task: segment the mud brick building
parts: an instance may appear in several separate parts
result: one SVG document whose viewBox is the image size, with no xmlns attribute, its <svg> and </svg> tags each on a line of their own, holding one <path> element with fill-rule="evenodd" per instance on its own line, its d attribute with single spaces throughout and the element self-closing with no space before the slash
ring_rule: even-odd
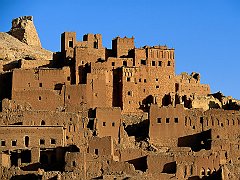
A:
<svg viewBox="0 0 240 180">
<path fill-rule="evenodd" d="M 211 94 L 209 85 L 200 83 L 200 74 L 195 72 L 189 74 L 184 72 L 179 75 L 175 74 L 175 50 L 166 46 L 146 46 L 139 48 L 135 47 L 134 37 L 117 37 L 113 39 L 111 49 L 103 47 L 101 34 L 86 34 L 80 42 L 76 38 L 76 32 L 64 32 L 61 36 L 61 51 L 53 53 L 51 58 L 46 58 L 50 52 L 43 50 L 31 17 L 26 16 L 15 19 L 10 32 L 0 34 L 10 41 L 32 48 L 38 48 L 39 52 L 46 53 L 45 58 L 39 56 L 35 50 L 33 54 L 19 58 L 15 57 L 14 61 L 0 61 L 0 104 L 1 108 L 0 117 L 0 179 L 22 178 L 43 179 L 124 179 L 128 178 L 139 179 L 202 179 L 206 178 L 221 179 L 238 179 L 240 175 L 239 167 L 240 161 L 240 112 L 240 102 L 232 97 L 226 97 L 219 92 Z"/>
</svg>

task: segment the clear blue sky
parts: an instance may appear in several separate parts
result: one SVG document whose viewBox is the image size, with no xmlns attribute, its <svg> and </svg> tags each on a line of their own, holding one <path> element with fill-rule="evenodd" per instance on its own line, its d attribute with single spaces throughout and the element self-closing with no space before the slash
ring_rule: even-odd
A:
<svg viewBox="0 0 240 180">
<path fill-rule="evenodd" d="M 47 49 L 54 51 L 60 51 L 60 34 L 65 31 L 76 31 L 79 41 L 85 33 L 100 33 L 103 37 L 103 43 L 105 47 L 111 48 L 111 40 L 117 36 L 134 36 L 136 47 L 147 45 L 165 45 L 175 48 L 176 72 L 200 72 L 201 76 L 201 82 L 210 84 L 212 92 L 220 91 L 227 95 L 240 99 L 240 82 L 239 78 L 240 56 L 240 0 L 134 0 L 66 0 L 62 1 L 50 0 L 0 0 L 0 32 L 6 32 L 11 28 L 11 19 L 25 15 L 30 15 L 34 16 L 34 22 L 42 42 L 42 46 Z"/>
</svg>

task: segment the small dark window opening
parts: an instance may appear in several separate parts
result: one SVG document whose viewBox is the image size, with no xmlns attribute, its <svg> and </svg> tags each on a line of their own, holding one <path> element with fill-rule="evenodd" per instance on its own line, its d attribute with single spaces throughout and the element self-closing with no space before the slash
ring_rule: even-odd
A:
<svg viewBox="0 0 240 180">
<path fill-rule="evenodd" d="M 166 118 L 166 123 L 169 123 L 170 122 L 170 118 Z"/>
<path fill-rule="evenodd" d="M 146 65 L 146 60 L 141 60 L 141 64 L 143 65 Z"/>
<path fill-rule="evenodd" d="M 39 83 L 39 87 L 42 87 L 42 83 Z"/>
<path fill-rule="evenodd" d="M 41 100 L 42 99 L 40 95 L 38 99 Z"/>
<path fill-rule="evenodd" d="M 159 85 L 157 85 L 156 88 L 157 90 L 159 87 Z"/>
<path fill-rule="evenodd" d="M 171 66 L 171 61 L 168 61 L 167 66 Z"/>
<path fill-rule="evenodd" d="M 70 95 L 68 95 L 68 99 L 70 99 Z"/>
<path fill-rule="evenodd" d="M 115 126 L 115 122 L 112 122 L 112 126 L 114 127 Z"/>
<path fill-rule="evenodd" d="M 40 139 L 40 145 L 44 145 L 45 144 L 45 140 L 44 139 Z"/>
<path fill-rule="evenodd" d="M 127 61 L 123 61 L 123 66 L 127 66 Z"/>
<path fill-rule="evenodd" d="M 148 80 L 144 79 L 144 83 L 148 82 L 146 81 Z"/>
<path fill-rule="evenodd" d="M 115 66 L 115 62 L 112 62 L 112 66 Z"/>
<path fill-rule="evenodd" d="M 29 137 L 27 136 L 25 136 L 25 146 L 28 147 L 29 145 Z"/>
<path fill-rule="evenodd" d="M 106 122 L 103 122 L 103 126 L 106 126 Z"/>
<path fill-rule="evenodd" d="M 6 144 L 5 140 L 1 140 L 1 146 L 6 146 Z"/>
<path fill-rule="evenodd" d="M 203 124 L 203 117 L 200 117 L 200 123 Z"/>
<path fill-rule="evenodd" d="M 17 145 L 17 141 L 15 140 L 12 141 L 12 146 L 16 146 Z"/>
<path fill-rule="evenodd" d="M 131 96 L 131 91 L 128 91 L 128 95 Z"/>
<path fill-rule="evenodd" d="M 68 81 L 70 81 L 70 77 L 68 75 L 67 80 Z"/>
<path fill-rule="evenodd" d="M 29 82 L 28 84 L 29 88 L 31 86 Z"/>
<path fill-rule="evenodd" d="M 156 81 L 158 81 L 158 78 L 156 78 Z"/>
<path fill-rule="evenodd" d="M 179 90 L 179 84 L 177 82 L 175 85 L 175 92 L 178 92 Z"/>
<path fill-rule="evenodd" d="M 141 82 L 141 78 L 140 77 L 139 82 Z"/>
<path fill-rule="evenodd" d="M 177 123 L 178 123 L 178 118 L 174 118 L 174 122 Z"/>
<path fill-rule="evenodd" d="M 154 61 L 152 61 L 152 66 L 155 66 L 156 64 L 156 62 Z"/>
<path fill-rule="evenodd" d="M 51 139 L 50 142 L 52 144 L 56 144 L 56 140 L 55 139 Z"/>
<path fill-rule="evenodd" d="M 161 118 L 157 118 L 157 123 L 161 123 Z"/>
<path fill-rule="evenodd" d="M 158 61 L 158 66 L 162 66 L 162 61 Z"/>
<path fill-rule="evenodd" d="M 97 156 L 99 152 L 98 153 L 98 149 L 94 149 L 94 152 Z"/>
<path fill-rule="evenodd" d="M 41 123 L 41 125 L 45 125 L 46 124 L 44 120 L 42 120 Z"/>
<path fill-rule="evenodd" d="M 73 48 L 73 41 L 71 41 L 73 40 L 69 41 L 69 47 Z"/>
<path fill-rule="evenodd" d="M 76 167 L 76 162 L 74 161 L 72 161 L 72 166 L 75 167 Z"/>
<path fill-rule="evenodd" d="M 97 49 L 98 49 L 98 42 L 94 42 L 94 48 Z"/>
<path fill-rule="evenodd" d="M 127 82 L 130 82 L 130 77 L 127 77 Z"/>
</svg>

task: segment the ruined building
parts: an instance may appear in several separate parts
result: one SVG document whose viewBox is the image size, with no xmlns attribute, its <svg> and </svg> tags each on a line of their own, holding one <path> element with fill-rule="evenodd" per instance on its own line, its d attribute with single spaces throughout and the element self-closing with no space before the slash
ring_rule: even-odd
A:
<svg viewBox="0 0 240 180">
<path fill-rule="evenodd" d="M 53 53 L 43 49 L 34 26 L 32 17 L 27 16 L 13 20 L 11 30 L 7 33 L 0 33 L 2 50 L 0 52 L 0 100 L 1 104 L 0 121 L 0 179 L 133 179 L 239 179 L 240 175 L 239 165 L 240 161 L 240 102 L 230 97 L 226 97 L 220 93 L 211 94 L 209 85 L 200 83 L 200 74 L 195 72 L 190 74 L 184 73 L 175 75 L 175 54 L 174 49 L 163 46 L 145 46 L 141 48 L 135 48 L 134 38 L 117 37 L 112 40 L 112 48 L 108 49 L 102 46 L 102 36 L 98 34 L 84 34 L 82 41 L 77 41 L 75 32 L 64 32 L 61 36 L 61 51 Z M 17 54 L 24 46 L 29 47 L 28 51 Z M 19 44 L 19 50 L 12 51 L 13 44 Z"/>
</svg>

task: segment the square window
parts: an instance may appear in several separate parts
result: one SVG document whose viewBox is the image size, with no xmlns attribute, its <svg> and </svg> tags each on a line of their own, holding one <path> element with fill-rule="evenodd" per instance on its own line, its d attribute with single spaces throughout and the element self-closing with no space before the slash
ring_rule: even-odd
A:
<svg viewBox="0 0 240 180">
<path fill-rule="evenodd" d="M 42 83 L 39 83 L 39 87 L 42 87 Z"/>
<path fill-rule="evenodd" d="M 146 65 L 146 60 L 141 60 L 141 64 L 143 65 Z"/>
<path fill-rule="evenodd" d="M 155 66 L 156 64 L 156 62 L 154 61 L 152 61 L 152 66 Z"/>
<path fill-rule="evenodd" d="M 51 139 L 50 142 L 52 144 L 56 144 L 56 140 L 55 139 Z"/>
<path fill-rule="evenodd" d="M 115 66 L 115 62 L 112 62 L 112 66 Z"/>
<path fill-rule="evenodd" d="M 127 82 L 130 82 L 130 77 L 127 77 Z"/>
<path fill-rule="evenodd" d="M 162 66 L 162 61 L 158 61 L 158 66 Z"/>
<path fill-rule="evenodd" d="M 106 126 L 106 122 L 103 122 L 103 126 Z"/>
<path fill-rule="evenodd" d="M 156 89 L 159 89 L 159 85 L 158 86 L 157 84 Z"/>
<path fill-rule="evenodd" d="M 12 141 L 12 146 L 16 146 L 17 145 L 17 141 L 15 140 Z"/>
<path fill-rule="evenodd" d="M 115 122 L 112 122 L 112 126 L 114 127 L 115 126 Z"/>
<path fill-rule="evenodd" d="M 161 118 L 157 118 L 157 123 L 161 123 Z"/>
<path fill-rule="evenodd" d="M 45 140 L 44 139 L 40 139 L 40 145 L 44 145 L 45 144 Z"/>
<path fill-rule="evenodd" d="M 1 146 L 6 146 L 6 144 L 5 140 L 1 140 Z"/>
<path fill-rule="evenodd" d="M 156 78 L 156 81 L 158 81 L 158 78 Z"/>
<path fill-rule="evenodd" d="M 177 123 L 178 123 L 178 118 L 174 118 L 174 122 Z"/>
<path fill-rule="evenodd" d="M 166 123 L 170 123 L 170 118 L 166 118 Z"/>
</svg>

